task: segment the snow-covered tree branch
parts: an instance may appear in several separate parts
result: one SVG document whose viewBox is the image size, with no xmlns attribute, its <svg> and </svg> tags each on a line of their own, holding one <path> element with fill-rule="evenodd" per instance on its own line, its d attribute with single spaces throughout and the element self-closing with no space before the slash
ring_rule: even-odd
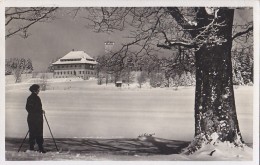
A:
<svg viewBox="0 0 260 165">
<path fill-rule="evenodd" d="M 93 16 L 88 19 L 94 21 L 93 25 L 98 32 L 102 31 L 121 30 L 125 28 L 135 29 L 130 38 L 134 40 L 123 45 L 120 51 L 124 50 L 129 51 L 131 46 L 140 47 L 139 51 L 132 52 L 140 54 L 147 45 L 167 49 L 178 52 L 178 48 L 192 48 L 195 55 L 196 78 L 195 109 L 195 136 L 194 140 L 187 149 L 186 153 L 190 154 L 207 144 L 210 144 L 213 138 L 215 143 L 219 143 L 228 141 L 239 147 L 243 147 L 244 142 L 240 131 L 235 109 L 232 75 L 231 53 L 232 43 L 233 39 L 249 32 L 251 28 L 243 32 L 238 33 L 232 36 L 233 21 L 234 15 L 234 9 L 226 8 L 212 8 L 208 7 L 186 8 L 169 7 L 165 8 L 121 8 L 101 9 L 101 13 L 92 10 Z M 182 61 L 182 50 L 174 56 Z M 121 21 L 116 20 L 121 18 Z"/>
</svg>

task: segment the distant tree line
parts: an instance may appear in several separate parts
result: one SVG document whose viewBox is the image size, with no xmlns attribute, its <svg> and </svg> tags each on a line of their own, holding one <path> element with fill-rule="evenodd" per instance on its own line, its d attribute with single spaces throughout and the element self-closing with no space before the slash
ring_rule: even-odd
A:
<svg viewBox="0 0 260 165">
<path fill-rule="evenodd" d="M 21 75 L 25 73 L 32 73 L 33 69 L 32 63 L 31 59 L 19 58 L 9 58 L 11 59 L 6 59 L 5 64 L 5 75 L 9 75 L 13 74 L 15 78 L 15 82 L 17 83 L 21 81 Z"/>
<path fill-rule="evenodd" d="M 96 59 L 98 63 L 96 67 L 98 78 L 98 84 L 100 85 L 106 83 L 116 83 L 117 81 L 121 81 L 129 85 L 134 82 L 138 82 L 140 89 L 144 83 L 148 82 L 151 87 L 160 87 L 185 86 L 195 85 L 194 59 L 189 58 L 186 62 L 188 56 L 191 57 L 187 52 L 183 51 L 183 52 L 175 52 L 172 56 L 168 57 L 161 57 L 158 55 L 135 56 L 133 55 L 123 59 L 120 55 L 116 56 L 107 54 L 100 56 Z M 183 54 L 178 56 L 178 53 Z"/>
<path fill-rule="evenodd" d="M 248 48 L 244 48 L 233 51 L 232 55 L 233 71 L 233 84 L 236 85 L 252 85 L 253 83 L 253 69 L 254 67 L 253 62 L 254 64 L 253 57 L 253 48 L 251 47 L 246 47 Z"/>
<path fill-rule="evenodd" d="M 118 56 L 105 54 L 97 57 L 97 61 L 98 63 L 96 67 L 98 78 L 98 83 L 99 85 L 103 84 L 114 83 L 119 80 L 129 85 L 134 82 L 138 83 L 140 88 L 144 83 L 148 82 L 151 87 L 167 87 L 190 86 L 194 86 L 196 82 L 195 79 L 195 63 L 194 56 L 192 51 L 179 48 L 178 52 L 174 52 L 172 56 L 166 57 L 159 57 L 158 55 L 148 56 L 150 55 L 137 57 L 133 55 L 123 59 L 121 55 L 116 55 Z M 232 51 L 233 82 L 234 85 L 253 85 L 253 47 L 246 47 L 244 48 L 236 49 Z"/>
</svg>

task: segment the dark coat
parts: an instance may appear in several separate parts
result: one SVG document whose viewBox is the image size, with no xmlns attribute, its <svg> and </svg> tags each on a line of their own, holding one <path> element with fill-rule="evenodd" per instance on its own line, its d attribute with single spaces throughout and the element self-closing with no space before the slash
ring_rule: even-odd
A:
<svg viewBox="0 0 260 165">
<path fill-rule="evenodd" d="M 27 98 L 26 108 L 28 115 L 27 120 L 29 128 L 29 131 L 32 136 L 43 136 L 43 113 L 41 100 L 39 96 L 37 94 L 33 93 Z"/>
</svg>

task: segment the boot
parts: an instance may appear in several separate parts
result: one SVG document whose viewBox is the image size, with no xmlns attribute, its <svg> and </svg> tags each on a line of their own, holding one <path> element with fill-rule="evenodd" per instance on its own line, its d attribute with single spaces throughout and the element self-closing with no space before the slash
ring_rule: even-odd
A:
<svg viewBox="0 0 260 165">
<path fill-rule="evenodd" d="M 39 147 L 39 152 L 42 153 L 46 153 L 46 152 L 41 144 Z"/>
</svg>

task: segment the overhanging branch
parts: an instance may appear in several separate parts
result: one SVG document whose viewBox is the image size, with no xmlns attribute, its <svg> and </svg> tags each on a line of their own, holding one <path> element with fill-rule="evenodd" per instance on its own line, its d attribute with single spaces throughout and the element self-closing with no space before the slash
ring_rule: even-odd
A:
<svg viewBox="0 0 260 165">
<path fill-rule="evenodd" d="M 253 31 L 253 26 L 252 26 L 247 29 L 247 30 L 236 33 L 232 38 L 232 40 L 233 40 L 238 37 L 248 33 L 251 31 Z"/>
<path fill-rule="evenodd" d="M 199 47 L 194 43 L 183 42 L 179 41 L 181 42 L 171 41 L 167 42 L 169 43 L 163 44 L 157 44 L 157 47 L 165 48 L 166 49 L 170 49 L 175 46 L 181 46 L 187 48 L 195 48 Z"/>
<path fill-rule="evenodd" d="M 167 7 L 168 11 L 171 15 L 176 21 L 179 25 L 185 29 L 194 29 L 196 26 L 196 24 L 194 24 L 188 21 L 183 15 L 177 7 Z"/>
<path fill-rule="evenodd" d="M 16 33 L 22 32 L 26 33 L 27 29 L 34 24 L 43 20 L 49 18 L 49 14 L 50 14 L 59 8 L 57 7 L 51 7 L 53 8 L 49 8 L 49 10 L 43 10 L 46 8 L 40 8 L 39 10 L 33 9 L 35 10 L 29 10 L 21 11 L 10 13 L 6 13 L 6 20 L 7 18 L 6 26 L 13 20 L 21 20 L 28 21 L 29 23 L 17 28 L 17 29 L 11 32 L 12 31 L 8 31 L 8 32 L 5 37 L 6 39 L 13 35 L 18 34 Z M 21 14 L 27 15 L 25 14 L 32 11 L 35 12 L 35 17 L 31 17 L 25 18 L 27 17 L 21 17 L 20 13 Z M 37 12 L 39 12 L 40 15 L 38 16 L 36 16 Z M 16 17 L 12 15 L 17 15 Z M 25 37 L 27 36 L 25 33 Z M 11 16 L 10 17 L 10 18 L 7 17 Z"/>
</svg>

